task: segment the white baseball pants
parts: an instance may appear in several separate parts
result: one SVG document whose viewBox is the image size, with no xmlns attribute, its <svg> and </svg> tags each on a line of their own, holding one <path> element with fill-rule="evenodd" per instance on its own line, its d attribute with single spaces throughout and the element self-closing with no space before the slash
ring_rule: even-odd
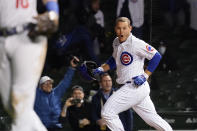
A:
<svg viewBox="0 0 197 131">
<path fill-rule="evenodd" d="M 113 131 L 124 131 L 123 125 L 122 124 L 118 116 L 119 113 L 123 111 L 127 110 L 132 107 L 134 111 L 149 125 L 160 131 L 172 131 L 172 129 L 170 125 L 158 115 L 156 111 L 153 103 L 149 96 L 150 90 L 150 88 L 148 82 L 144 82 L 146 83 L 142 85 L 137 88 L 131 83 L 130 84 L 126 84 L 119 89 L 119 90 L 112 94 L 105 104 L 103 108 L 101 113 L 103 118 L 106 122 L 108 127 Z"/>
<path fill-rule="evenodd" d="M 36 90 L 36 87 L 38 83 L 43 67 L 46 55 L 47 45 L 47 40 L 44 36 L 39 36 L 35 41 L 31 41 L 27 35 L 27 32 L 22 32 L 24 33 L 14 35 L 7 37 L 0 37 L 0 96 L 6 110 L 10 113 L 14 120 L 12 126 L 12 131 L 46 131 L 46 129 L 33 109 Z"/>
</svg>

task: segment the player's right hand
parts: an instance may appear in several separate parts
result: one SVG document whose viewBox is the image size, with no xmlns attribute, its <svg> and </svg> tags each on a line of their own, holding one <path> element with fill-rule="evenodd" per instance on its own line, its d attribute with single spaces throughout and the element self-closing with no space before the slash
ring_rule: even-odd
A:
<svg viewBox="0 0 197 131">
<path fill-rule="evenodd" d="M 104 69 L 101 67 L 99 67 L 95 69 L 94 68 L 92 72 L 94 76 L 97 75 L 99 75 L 104 72 Z"/>
<path fill-rule="evenodd" d="M 53 11 L 49 11 L 51 12 L 46 12 L 42 14 L 38 14 L 40 15 L 34 17 L 34 19 L 38 22 L 35 24 L 33 24 L 32 28 L 29 33 L 28 36 L 29 34 L 30 38 L 34 38 L 38 35 L 44 35 L 48 36 L 57 31 L 59 23 L 59 18 L 58 14 L 57 14 Z"/>
</svg>

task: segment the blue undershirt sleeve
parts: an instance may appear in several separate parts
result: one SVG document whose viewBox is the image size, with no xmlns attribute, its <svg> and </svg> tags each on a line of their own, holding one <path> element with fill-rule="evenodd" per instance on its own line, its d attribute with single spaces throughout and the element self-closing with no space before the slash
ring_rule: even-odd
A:
<svg viewBox="0 0 197 131">
<path fill-rule="evenodd" d="M 154 71 L 158 65 L 162 57 L 158 51 L 149 62 L 148 65 L 147 70 L 151 72 L 155 72 Z"/>
<path fill-rule="evenodd" d="M 110 69 L 115 69 L 116 68 L 116 64 L 115 60 L 113 56 L 112 56 L 106 61 L 106 65 L 107 63 L 110 67 Z"/>
</svg>

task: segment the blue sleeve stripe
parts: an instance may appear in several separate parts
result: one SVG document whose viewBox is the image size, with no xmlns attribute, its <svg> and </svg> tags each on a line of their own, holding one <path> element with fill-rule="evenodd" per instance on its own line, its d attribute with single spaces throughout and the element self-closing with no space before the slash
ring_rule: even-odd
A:
<svg viewBox="0 0 197 131">
<path fill-rule="evenodd" d="M 110 67 L 110 69 L 115 69 L 116 68 L 116 64 L 115 60 L 112 56 L 107 60 L 106 65 L 107 63 Z"/>
<path fill-rule="evenodd" d="M 59 7 L 57 2 L 53 1 L 50 1 L 46 3 L 46 9 L 49 11 L 55 11 L 58 15 L 59 13 Z"/>
<path fill-rule="evenodd" d="M 162 57 L 158 51 L 150 61 L 149 61 L 147 69 L 148 71 L 153 72 L 155 70 L 159 63 Z"/>
</svg>

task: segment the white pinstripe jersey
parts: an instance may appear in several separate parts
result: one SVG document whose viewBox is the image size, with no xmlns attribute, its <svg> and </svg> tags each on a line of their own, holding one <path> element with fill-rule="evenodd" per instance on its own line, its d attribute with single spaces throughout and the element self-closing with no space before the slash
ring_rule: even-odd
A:
<svg viewBox="0 0 197 131">
<path fill-rule="evenodd" d="M 148 44 L 132 35 L 131 33 L 130 35 L 125 42 L 121 43 L 120 44 L 118 38 L 115 38 L 113 42 L 113 56 L 116 62 L 117 70 L 116 69 L 117 76 L 117 80 L 116 78 L 117 83 L 122 84 L 126 83 L 127 81 L 131 81 L 134 76 L 140 75 L 144 73 L 144 61 L 146 57 L 149 61 L 154 56 L 157 51 L 157 50 Z"/>
<path fill-rule="evenodd" d="M 18 26 L 16 25 L 21 25 L 25 23 L 28 23 L 33 21 L 33 16 L 36 16 L 37 14 L 36 8 L 37 2 L 37 0 L 0 0 L 0 28 L 13 27 Z"/>
</svg>

